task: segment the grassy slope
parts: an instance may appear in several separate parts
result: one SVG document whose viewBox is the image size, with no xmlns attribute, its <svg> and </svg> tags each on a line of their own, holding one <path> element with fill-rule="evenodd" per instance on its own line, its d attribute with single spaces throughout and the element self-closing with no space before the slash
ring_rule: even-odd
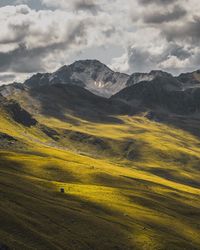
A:
<svg viewBox="0 0 200 250">
<path fill-rule="evenodd" d="M 1 109 L 0 116 L 0 131 L 17 138 L 20 143 L 2 148 L 0 152 L 0 222 L 0 241 L 13 249 L 144 249 L 200 249 L 199 229 L 200 205 L 199 173 L 200 157 L 199 140 L 188 133 L 168 126 L 149 121 L 142 117 L 118 117 L 123 120 L 123 124 L 97 124 L 74 118 L 76 125 L 42 117 L 37 117 L 40 122 L 50 126 L 63 136 L 57 144 L 40 131 L 39 127 L 31 128 L 25 128 L 11 121 L 7 115 Z M 109 143 L 108 153 L 103 151 L 95 145 L 90 145 L 69 140 L 65 133 L 65 129 L 89 134 L 105 140 Z M 130 152 L 134 161 L 124 156 L 124 151 Z M 65 188 L 65 195 L 59 192 L 61 187 Z M 78 152 L 72 150 L 77 148 Z"/>
</svg>

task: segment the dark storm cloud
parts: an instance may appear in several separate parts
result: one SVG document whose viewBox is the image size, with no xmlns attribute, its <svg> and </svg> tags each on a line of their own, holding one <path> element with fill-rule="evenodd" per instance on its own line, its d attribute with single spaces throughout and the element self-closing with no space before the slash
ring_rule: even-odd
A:
<svg viewBox="0 0 200 250">
<path fill-rule="evenodd" d="M 143 19 L 143 20 L 145 23 L 149 23 L 158 24 L 166 22 L 176 21 L 181 18 L 185 16 L 187 13 L 187 11 L 181 7 L 177 5 L 170 11 L 167 11 L 163 12 L 157 11 L 150 13 L 146 14 Z"/>
<path fill-rule="evenodd" d="M 139 3 L 143 5 L 157 4 L 162 5 L 167 5 L 177 2 L 177 0 L 138 0 Z"/>
<path fill-rule="evenodd" d="M 196 43 L 196 44 L 200 42 L 200 17 L 194 17 L 193 21 L 189 22 L 179 25 L 175 25 L 163 28 L 162 35 L 166 37 L 168 41 L 175 41 L 177 40 L 188 41 L 192 43 Z"/>
</svg>

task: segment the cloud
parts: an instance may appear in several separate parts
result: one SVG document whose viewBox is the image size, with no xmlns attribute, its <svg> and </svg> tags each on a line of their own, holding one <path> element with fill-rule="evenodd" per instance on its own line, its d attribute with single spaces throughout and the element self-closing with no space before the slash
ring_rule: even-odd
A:
<svg viewBox="0 0 200 250">
<path fill-rule="evenodd" d="M 194 56 L 195 53 L 191 47 L 182 47 L 181 45 L 171 42 L 173 43 L 166 44 L 166 46 L 162 46 L 158 49 L 153 49 L 149 47 L 136 46 L 132 46 L 128 48 L 124 54 L 120 57 L 113 59 L 111 66 L 114 70 L 120 71 L 128 73 L 137 72 L 148 72 L 154 69 L 163 70 L 167 70 L 175 74 L 178 72 L 184 71 L 186 69 L 191 69 L 190 65 L 191 61 L 197 66 L 197 61 L 199 61 L 199 58 L 196 58 L 196 63 Z"/>
<path fill-rule="evenodd" d="M 53 12 L 49 11 L 41 11 L 37 12 L 32 10 L 25 5 L 21 5 L 19 6 L 13 6 L 5 7 L 0 9 L 1 30 L 0 43 L 2 46 L 7 45 L 7 51 L 0 51 L 0 71 L 12 70 L 16 72 L 31 72 L 46 70 L 45 59 L 53 54 L 59 54 L 59 51 L 64 51 L 72 47 L 78 47 L 82 44 L 87 43 L 86 38 L 86 22 L 80 19 L 74 20 L 70 18 L 66 18 L 64 14 L 58 11 Z"/>
<path fill-rule="evenodd" d="M 80 1 L 76 1 L 75 0 L 74 5 L 75 10 L 78 10 L 89 11 L 94 14 L 95 14 L 102 9 L 100 7 L 98 4 L 94 3 L 94 1 L 90 0 L 78 0 Z"/>
<path fill-rule="evenodd" d="M 148 48 L 144 48 L 135 46 L 128 48 L 124 55 L 116 61 L 116 58 L 115 61 L 115 65 L 112 66 L 116 67 L 114 68 L 124 72 L 124 69 L 126 70 L 125 72 L 127 73 L 140 72 L 148 72 L 152 69 L 158 69 L 158 65 L 161 59 L 160 60 L 160 55 L 151 52 Z M 125 66 L 126 64 L 126 68 L 122 68 L 121 69 L 122 62 L 122 60 Z M 118 66 L 116 62 L 120 63 L 118 64 Z"/>
<path fill-rule="evenodd" d="M 146 14 L 143 19 L 145 23 L 149 23 L 158 24 L 166 22 L 177 21 L 179 19 L 184 17 L 187 13 L 187 11 L 183 8 L 177 5 L 175 6 L 174 6 L 172 10 L 169 11 L 169 10 L 163 12 L 158 10 L 154 12 Z"/>
<path fill-rule="evenodd" d="M 99 4 L 93 0 L 67 0 L 69 1 L 62 0 L 58 1 L 50 0 L 42 0 L 43 4 L 44 4 L 47 6 L 58 8 L 60 8 L 59 7 L 63 9 L 63 8 L 68 10 L 79 11 L 87 11 L 93 13 L 91 14 L 96 14 L 97 12 L 101 10 L 100 5 L 101 4 Z"/>
<path fill-rule="evenodd" d="M 12 82 L 15 78 L 15 74 L 0 74 L 0 85 L 4 84 L 5 83 Z"/>
<path fill-rule="evenodd" d="M 165 69 L 177 73 L 180 69 L 185 72 L 188 68 L 195 69 L 198 65 L 200 56 L 200 34 L 199 30 L 200 24 L 200 19 L 199 15 L 200 11 L 199 0 L 137 0 L 139 1 L 125 0 L 122 5 L 121 0 L 46 0 L 2 0 L 0 4 L 0 17 L 1 30 L 0 35 L 0 72 L 20 75 L 20 76 L 43 71 L 52 71 L 64 64 L 71 63 L 81 57 L 101 60 L 105 63 L 110 65 L 117 70 L 131 73 L 137 71 L 149 71 L 152 69 Z"/>
<path fill-rule="evenodd" d="M 16 74 L 12 72 L 6 72 L 4 73 L 0 72 L 0 86 L 2 85 L 9 84 L 15 82 L 23 82 L 27 79 L 31 77 L 31 74 L 27 74 L 21 73 L 23 74 L 18 73 Z"/>
<path fill-rule="evenodd" d="M 177 2 L 177 0 L 138 0 L 139 3 L 143 5 L 148 5 L 152 4 L 161 5 L 167 5 Z"/>
<path fill-rule="evenodd" d="M 123 61 L 129 71 L 148 71 L 150 67 L 169 71 L 175 74 L 179 73 L 180 71 L 194 70 L 198 68 L 200 45 L 199 47 L 200 37 L 200 18 L 199 14 L 200 8 L 199 2 L 195 0 L 183 1 L 176 0 L 178 1 L 141 0 L 137 9 L 137 13 L 134 12 L 136 8 L 132 8 L 132 12 L 131 15 L 133 24 L 135 27 L 135 36 L 127 47 L 126 52 L 121 58 L 126 58 L 126 62 Z M 115 64 L 116 65 L 116 59 L 112 59 Z M 120 58 L 117 59 L 120 63 Z"/>
<path fill-rule="evenodd" d="M 179 24 L 178 24 L 171 26 L 164 27 L 163 32 L 162 30 L 162 35 L 166 37 L 168 41 L 179 40 L 183 41 L 183 40 L 190 43 L 199 43 L 200 41 L 200 16 L 196 16 L 192 18 L 194 19 L 193 20 Z"/>
<path fill-rule="evenodd" d="M 113 26 L 112 21 L 107 14 L 103 13 L 97 18 L 83 14 L 77 17 L 74 13 L 68 13 L 67 16 L 65 11 L 57 10 L 48 10 L 36 11 L 31 9 L 25 5 L 20 5 L 16 6 L 7 6 L 3 8 L 0 8 L 0 15 L 1 29 L 0 42 L 1 46 L 0 51 L 0 72 L 8 71 L 29 73 L 32 72 L 51 70 L 65 63 L 72 54 L 80 53 L 83 48 L 87 48 L 94 45 L 101 46 L 115 38 L 115 33 L 117 29 Z M 105 19 L 107 19 L 107 23 L 105 24 Z"/>
</svg>

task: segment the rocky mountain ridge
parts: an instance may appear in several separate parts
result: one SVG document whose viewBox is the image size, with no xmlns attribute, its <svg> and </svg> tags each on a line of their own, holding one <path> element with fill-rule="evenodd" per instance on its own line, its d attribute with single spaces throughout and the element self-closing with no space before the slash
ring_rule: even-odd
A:
<svg viewBox="0 0 200 250">
<path fill-rule="evenodd" d="M 191 73 L 185 73 L 175 77 L 166 72 L 155 70 L 148 73 L 135 73 L 129 76 L 125 74 L 112 71 L 107 66 L 96 60 L 86 60 L 82 61 L 78 61 L 68 66 L 64 66 L 52 73 L 39 73 L 26 80 L 23 84 L 19 83 L 15 83 L 8 85 L 0 86 L 0 94 L 7 99 L 11 99 L 17 101 L 24 108 L 30 110 L 37 110 L 41 106 L 44 112 L 46 106 L 45 114 L 55 109 L 57 110 L 66 108 L 75 111 L 82 115 L 88 113 L 92 114 L 96 116 L 101 113 L 119 114 L 124 113 L 133 113 L 138 110 L 155 109 L 163 110 L 174 113 L 187 115 L 190 114 L 195 114 L 200 112 L 200 71 L 196 71 Z"/>
<path fill-rule="evenodd" d="M 77 61 L 70 65 L 65 65 L 60 68 L 52 73 L 38 73 L 34 75 L 25 81 L 23 85 L 19 83 L 15 83 L 1 86 L 0 91 L 3 96 L 11 95 L 16 92 L 21 91 L 27 88 L 33 88 L 44 85 L 49 85 L 60 84 L 69 85 L 69 84 L 78 86 L 84 88 L 97 95 L 102 96 L 108 98 L 116 94 L 125 88 L 136 84 L 140 82 L 146 81 L 148 82 L 153 80 L 158 77 L 163 78 L 170 79 L 174 82 L 176 81 L 182 83 L 182 89 L 184 89 L 200 87 L 200 69 L 194 72 L 181 74 L 180 76 L 174 77 L 170 74 L 166 72 L 158 70 L 153 70 L 148 73 L 133 73 L 132 75 L 128 75 L 123 73 L 115 72 L 100 62 L 96 60 L 81 60 Z"/>
<path fill-rule="evenodd" d="M 49 73 L 43 74 L 37 74 L 25 81 L 25 85 L 29 87 L 45 85 L 64 84 L 70 84 L 82 87 L 97 95 L 105 97 L 109 97 L 114 94 L 118 92 L 125 87 L 129 76 L 123 73 L 115 72 L 110 69 L 105 65 L 96 60 L 87 60 L 83 61 L 78 61 L 68 66 L 65 65 L 50 75 Z"/>
</svg>

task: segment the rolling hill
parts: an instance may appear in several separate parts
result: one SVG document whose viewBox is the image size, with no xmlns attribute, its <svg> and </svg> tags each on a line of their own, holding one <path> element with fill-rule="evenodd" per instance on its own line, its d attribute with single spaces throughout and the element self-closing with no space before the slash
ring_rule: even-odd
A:
<svg viewBox="0 0 200 250">
<path fill-rule="evenodd" d="M 137 82 L 127 83 L 127 77 L 116 93 L 113 86 L 111 99 L 103 97 L 102 93 L 108 93 L 107 85 L 103 86 L 101 93 L 98 87 L 92 94 L 86 86 L 91 73 L 96 73 L 95 79 L 102 79 L 102 70 L 98 71 L 95 64 L 81 61 L 79 65 L 84 64 L 84 75 L 76 73 L 76 83 L 70 81 L 63 83 L 60 79 L 50 83 L 51 74 L 37 75 L 22 84 L 14 84 L 0 87 L 0 222 L 0 249 L 76 249 L 100 249 L 172 250 L 200 250 L 200 184 L 199 180 L 200 166 L 200 141 L 199 124 L 200 126 L 198 95 L 199 91 L 198 87 L 187 89 L 183 88 L 183 82 L 170 75 L 162 74 Z M 82 80 L 85 85 L 77 84 L 77 79 Z M 78 66 L 68 66 L 76 68 L 76 72 L 80 70 Z M 95 95 L 96 90 L 101 96 Z"/>
</svg>

